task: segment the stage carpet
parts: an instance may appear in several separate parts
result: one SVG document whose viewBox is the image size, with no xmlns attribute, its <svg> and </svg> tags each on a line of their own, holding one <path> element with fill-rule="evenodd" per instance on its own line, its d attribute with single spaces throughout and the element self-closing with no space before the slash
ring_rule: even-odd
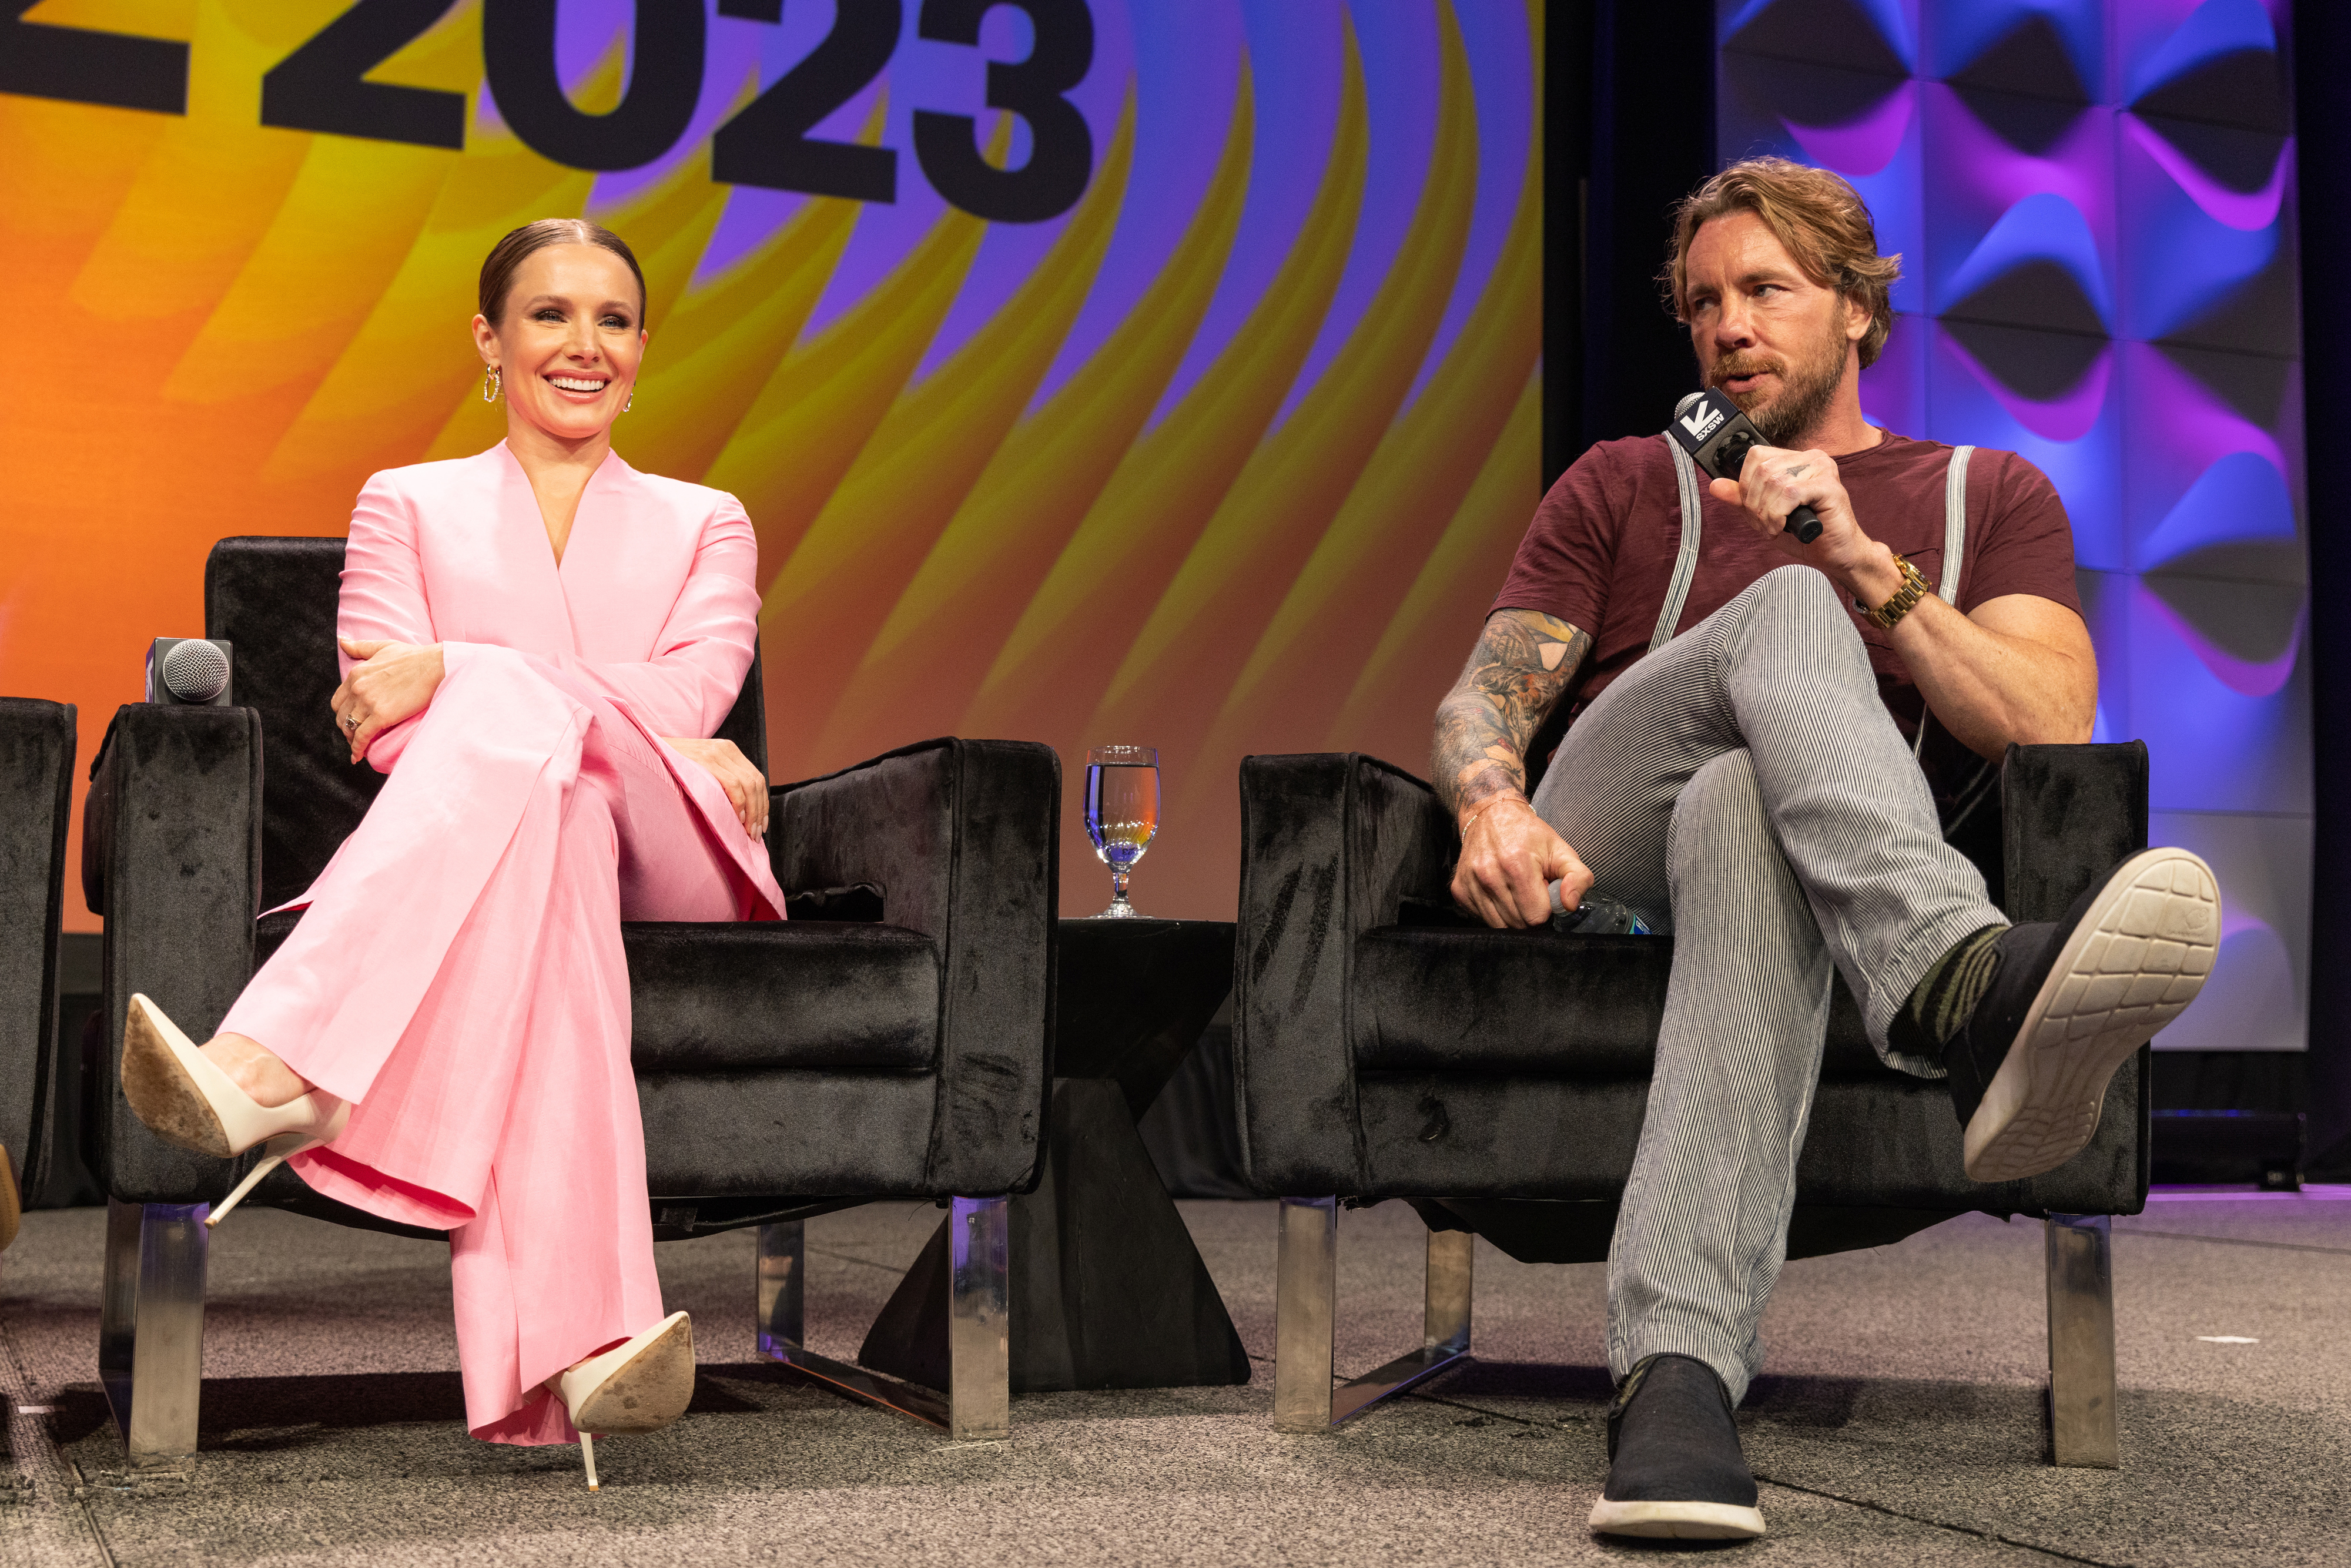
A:
<svg viewBox="0 0 2351 1568">
<path fill-rule="evenodd" d="M 1281 1436 L 1270 1429 L 1274 1247 L 1272 1205 L 1193 1201 L 1183 1208 L 1259 1367 L 1249 1387 L 1020 1397 L 1011 1443 L 952 1447 L 917 1426 L 810 1388 L 752 1360 L 750 1236 L 740 1232 L 660 1249 L 671 1304 L 693 1310 L 705 1368 L 693 1413 L 664 1434 L 602 1444 L 603 1492 L 585 1491 L 573 1449 L 485 1447 L 464 1434 L 443 1249 L 262 1211 L 237 1216 L 213 1240 L 202 1456 L 184 1474 L 129 1478 L 94 1375 L 102 1215 L 91 1209 L 36 1212 L 0 1265 L 0 1375 L 12 1407 L 10 1467 L 0 1474 L 0 1561 L 15 1563 L 1561 1563 L 1628 1556 L 1641 1549 L 1593 1542 L 1582 1524 L 1604 1474 L 1603 1269 L 1518 1266 L 1479 1244 L 1475 1364 L 1327 1436 Z M 2042 1228 L 1970 1217 L 1880 1250 L 1791 1264 L 1766 1323 L 1772 1361 L 1740 1416 L 1772 1534 L 1736 1553 L 1750 1563 L 2340 1563 L 2351 1560 L 2351 1189 L 2292 1196 L 2167 1196 L 2116 1228 L 2123 1468 L 2059 1471 L 2044 1464 Z M 887 1204 L 810 1222 L 810 1321 L 816 1349 L 846 1357 L 937 1218 L 927 1206 Z M 1359 1373 L 1418 1343 L 1421 1226 L 1395 1204 L 1342 1217 L 1340 1373 Z"/>
</svg>

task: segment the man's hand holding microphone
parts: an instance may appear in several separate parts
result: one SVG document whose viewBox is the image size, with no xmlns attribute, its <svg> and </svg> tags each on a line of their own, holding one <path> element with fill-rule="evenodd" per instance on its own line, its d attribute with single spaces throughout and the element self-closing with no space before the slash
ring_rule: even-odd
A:
<svg viewBox="0 0 2351 1568">
<path fill-rule="evenodd" d="M 1891 551 L 1861 530 L 1834 458 L 1822 450 L 1797 451 L 1766 445 L 1753 423 L 1719 388 L 1685 397 L 1669 429 L 1708 480 L 1709 496 L 1742 507 L 1752 528 L 1772 539 L 1790 559 L 1817 567 L 1858 603 L 1881 604 L 1900 590 L 1905 580 Z"/>
</svg>

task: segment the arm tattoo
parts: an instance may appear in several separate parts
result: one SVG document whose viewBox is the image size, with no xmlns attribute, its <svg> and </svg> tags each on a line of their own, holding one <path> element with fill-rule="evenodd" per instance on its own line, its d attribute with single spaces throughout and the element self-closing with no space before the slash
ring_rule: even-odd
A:
<svg viewBox="0 0 2351 1568">
<path fill-rule="evenodd" d="M 1592 643 L 1591 636 L 1558 618 L 1512 608 L 1491 614 L 1457 684 L 1441 704 L 1437 716 L 1432 770 L 1439 798 L 1456 814 L 1495 796 L 1525 790 L 1525 750 L 1565 690 Z"/>
</svg>

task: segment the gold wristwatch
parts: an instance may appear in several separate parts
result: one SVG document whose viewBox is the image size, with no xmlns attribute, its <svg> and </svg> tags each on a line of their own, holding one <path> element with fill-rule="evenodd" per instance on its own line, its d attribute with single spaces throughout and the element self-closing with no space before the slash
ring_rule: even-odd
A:
<svg viewBox="0 0 2351 1568">
<path fill-rule="evenodd" d="M 1903 578 L 1902 586 L 1881 606 L 1871 609 L 1855 601 L 1855 608 L 1863 612 L 1871 622 L 1882 629 L 1891 630 L 1923 599 L 1932 592 L 1931 587 L 1907 558 L 1897 555 L 1894 559 Z"/>
</svg>

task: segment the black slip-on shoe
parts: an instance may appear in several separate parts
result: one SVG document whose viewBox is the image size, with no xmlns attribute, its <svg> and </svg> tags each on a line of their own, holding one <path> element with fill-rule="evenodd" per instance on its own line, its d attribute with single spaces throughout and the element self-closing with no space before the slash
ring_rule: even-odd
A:
<svg viewBox="0 0 2351 1568">
<path fill-rule="evenodd" d="M 1965 1173 L 1980 1183 L 2018 1180 L 2051 1170 L 2078 1153 L 2095 1133 L 2107 1083 L 2117 1068 L 2196 998 L 2210 970 L 2221 930 L 2218 883 L 2205 862 L 2187 850 L 2158 847 L 2132 855 L 2080 897 L 2061 922 L 2014 925 L 1999 936 L 2000 964 L 1981 999 L 1944 1053 L 1956 1110 L 1963 1125 Z"/>
<path fill-rule="evenodd" d="M 1593 1532 L 1627 1536 L 1736 1540 L 1761 1537 L 1766 1530 L 1757 1504 L 1757 1488 L 1741 1452 L 1727 1387 L 1713 1369 L 1694 1358 L 1662 1353 L 1638 1362 L 1619 1388 L 1606 1416 L 1610 1473 L 1588 1520 Z"/>
</svg>

